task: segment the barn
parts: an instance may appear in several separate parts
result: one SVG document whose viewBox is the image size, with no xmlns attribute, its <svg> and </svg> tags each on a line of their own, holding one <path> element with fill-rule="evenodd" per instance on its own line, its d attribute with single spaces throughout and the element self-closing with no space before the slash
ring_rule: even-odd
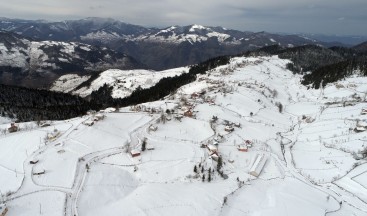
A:
<svg viewBox="0 0 367 216">
<path fill-rule="evenodd" d="M 139 150 L 135 149 L 134 149 L 130 151 L 131 156 L 134 157 L 140 156 L 141 152 Z"/>
</svg>

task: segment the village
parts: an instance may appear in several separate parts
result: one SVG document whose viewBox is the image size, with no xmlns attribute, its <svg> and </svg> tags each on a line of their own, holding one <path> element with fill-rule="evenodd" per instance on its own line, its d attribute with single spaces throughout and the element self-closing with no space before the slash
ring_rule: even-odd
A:
<svg viewBox="0 0 367 216">
<path fill-rule="evenodd" d="M 27 215 L 117 215 L 122 212 L 127 215 L 145 214 L 150 215 L 235 215 L 247 211 L 252 214 L 262 214 L 268 209 L 276 214 L 287 212 L 291 215 L 297 215 L 302 206 L 309 206 L 302 215 L 346 215 L 353 206 L 358 206 L 357 215 L 363 215 L 367 211 L 366 200 L 366 145 L 367 113 L 364 93 L 360 93 L 360 101 L 345 102 L 348 94 L 353 95 L 358 86 L 343 90 L 343 97 L 336 96 L 333 84 L 322 90 L 310 90 L 299 84 L 299 77 L 284 68 L 288 61 L 275 57 L 233 58 L 230 64 L 218 67 L 203 75 L 199 75 L 196 82 L 184 86 L 161 100 L 120 108 L 109 108 L 97 111 L 90 111 L 83 116 L 65 121 L 12 122 L 1 125 L 0 148 L 7 150 L 0 152 L 0 176 L 1 194 L 0 216 Z M 285 203 L 296 208 L 292 210 L 285 210 Z M 343 82 L 358 83 L 351 79 Z M 272 204 L 275 197 L 280 201 Z"/>
</svg>

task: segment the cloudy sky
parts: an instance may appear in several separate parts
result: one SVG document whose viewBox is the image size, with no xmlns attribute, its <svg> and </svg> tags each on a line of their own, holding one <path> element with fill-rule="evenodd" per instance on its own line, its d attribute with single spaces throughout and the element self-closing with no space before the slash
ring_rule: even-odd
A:
<svg viewBox="0 0 367 216">
<path fill-rule="evenodd" d="M 108 17 L 117 19 L 125 22 L 147 26 L 164 27 L 172 25 L 179 25 L 198 24 L 214 26 L 223 26 L 229 28 L 241 30 L 298 33 L 316 33 L 346 35 L 367 35 L 367 0 L 187 0 L 183 1 L 173 0 L 59 0 L 0 0 L 0 16 L 12 18 L 39 19 L 55 20 L 74 19 L 89 17 Z"/>
</svg>

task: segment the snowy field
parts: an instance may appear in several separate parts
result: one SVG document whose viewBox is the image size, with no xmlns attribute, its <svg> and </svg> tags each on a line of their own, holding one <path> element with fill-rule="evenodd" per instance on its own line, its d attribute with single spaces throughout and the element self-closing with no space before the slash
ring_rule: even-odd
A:
<svg viewBox="0 0 367 216">
<path fill-rule="evenodd" d="M 182 87 L 167 99 L 125 108 L 113 113 L 103 113 L 105 118 L 95 122 L 91 127 L 84 124 L 93 118 L 93 114 L 65 121 L 52 122 L 51 126 L 42 128 L 33 123 L 19 123 L 21 130 L 15 133 L 0 134 L 0 189 L 2 197 L 9 209 L 9 215 L 66 215 L 70 216 L 117 215 L 245 215 L 330 215 L 335 216 L 350 215 L 367 216 L 367 166 L 365 153 L 367 146 L 367 116 L 360 112 L 366 107 L 367 78 L 352 77 L 318 90 L 310 89 L 300 84 L 301 77 L 285 69 L 288 61 L 273 57 L 234 57 L 230 63 L 211 70 L 207 75 L 199 75 L 197 81 Z M 108 82 L 129 89 L 133 86 L 150 87 L 162 77 L 178 75 L 182 69 L 175 69 L 166 73 L 140 71 L 136 78 L 111 69 L 108 76 L 100 77 L 99 83 Z M 9 121 L 2 121 L 0 127 L 4 131 L 9 125 Z M 56 137 L 45 138 L 56 129 L 58 133 Z M 122 96 L 126 94 L 116 91 L 116 95 Z"/>
</svg>

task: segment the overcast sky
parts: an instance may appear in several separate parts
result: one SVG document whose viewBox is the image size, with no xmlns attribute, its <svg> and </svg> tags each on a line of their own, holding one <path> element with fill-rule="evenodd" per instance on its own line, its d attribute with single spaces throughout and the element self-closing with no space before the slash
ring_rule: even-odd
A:
<svg viewBox="0 0 367 216">
<path fill-rule="evenodd" d="M 220 26 L 240 30 L 297 33 L 316 33 L 346 35 L 367 35 L 367 0 L 187 0 L 183 1 L 173 0 L 59 0 L 0 0 L 0 16 L 12 18 L 59 20 L 70 19 L 76 19 L 88 17 L 108 17 L 134 24 L 153 27 L 164 27 L 172 25 L 179 25 L 198 24 L 214 26 Z"/>
</svg>

